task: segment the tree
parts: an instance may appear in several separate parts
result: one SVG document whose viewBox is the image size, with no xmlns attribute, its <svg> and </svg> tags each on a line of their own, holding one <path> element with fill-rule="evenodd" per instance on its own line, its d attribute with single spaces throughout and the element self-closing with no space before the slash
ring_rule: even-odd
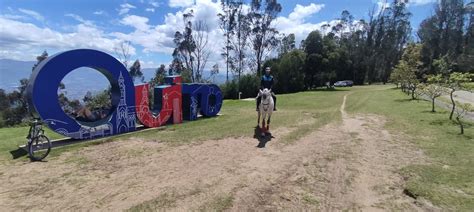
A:
<svg viewBox="0 0 474 212">
<path fill-rule="evenodd" d="M 112 89 L 108 88 L 103 90 L 96 94 L 92 94 L 89 90 L 86 94 L 83 99 L 84 102 L 87 109 L 88 108 L 91 112 L 95 112 L 97 111 L 101 113 L 106 113 L 106 111 L 110 110 L 112 106 L 111 101 L 111 90 Z"/>
<path fill-rule="evenodd" d="M 411 66 L 410 66 L 408 62 L 404 60 L 401 60 L 394 69 L 392 73 L 392 74 L 401 76 L 400 82 L 401 82 L 403 89 L 407 89 L 410 91 L 412 99 L 416 99 L 416 92 L 419 81 L 415 73 L 416 69 Z"/>
<path fill-rule="evenodd" d="M 432 106 L 431 112 L 435 112 L 435 99 L 439 97 L 446 93 L 447 89 L 441 85 L 443 79 L 441 74 L 437 74 L 439 75 L 429 76 L 427 80 L 428 84 L 422 84 L 420 85 L 420 89 L 424 95 L 426 95 L 431 100 Z"/>
<path fill-rule="evenodd" d="M 410 22 L 411 13 L 407 9 L 405 3 L 397 0 L 394 0 L 390 7 L 383 9 L 376 15 L 373 9 L 370 15 L 370 20 L 368 24 L 368 28 L 366 46 L 366 65 L 368 66 L 367 75 L 367 80 L 371 83 L 377 81 L 387 82 L 391 73 L 392 69 L 398 62 L 409 39 L 411 31 Z"/>
<path fill-rule="evenodd" d="M 153 87 L 160 84 L 164 83 L 164 79 L 166 75 L 166 68 L 164 64 L 161 64 L 159 68 L 156 69 L 154 77 L 150 80 L 150 83 Z"/>
<path fill-rule="evenodd" d="M 193 37 L 195 45 L 195 48 L 193 52 L 193 58 L 195 58 L 195 63 L 193 68 L 194 72 L 194 82 L 202 82 L 203 78 L 202 80 L 203 71 L 210 55 L 210 51 L 207 48 L 208 40 L 208 36 L 209 30 L 206 22 L 200 20 L 195 22 L 193 26 Z"/>
<path fill-rule="evenodd" d="M 452 105 L 452 107 L 449 119 L 452 120 L 452 118 L 456 108 L 456 103 L 453 96 L 455 91 L 460 90 L 466 87 L 466 83 L 471 81 L 472 75 L 468 73 L 461 73 L 455 72 L 450 74 L 448 79 L 447 80 L 447 85 L 450 90 L 449 95 L 450 93 L 450 98 Z"/>
<path fill-rule="evenodd" d="M 279 53 L 280 56 L 285 54 L 291 51 L 296 48 L 295 43 L 295 35 L 292 33 L 291 33 L 287 36 L 283 36 L 280 42 L 280 46 Z"/>
<path fill-rule="evenodd" d="M 6 109 L 10 107 L 10 105 L 8 101 L 8 97 L 7 94 L 4 89 L 0 89 L 0 111 L 4 111 Z"/>
<path fill-rule="evenodd" d="M 32 70 L 33 72 L 34 70 L 39 64 L 41 62 L 46 59 L 47 59 L 48 55 L 47 51 L 45 49 L 42 54 L 36 57 L 37 63 L 33 65 Z"/>
<path fill-rule="evenodd" d="M 456 111 L 456 120 L 460 127 L 460 134 L 464 134 L 464 126 L 462 121 L 460 120 L 464 117 L 468 111 L 472 110 L 472 105 L 468 103 L 464 103 L 456 102 L 458 106 L 455 111 Z"/>
<path fill-rule="evenodd" d="M 337 41 L 333 34 L 329 34 L 323 38 L 322 67 L 318 77 L 319 79 L 318 85 L 323 85 L 334 80 L 337 76 L 337 70 L 344 70 L 344 62 L 340 63 L 341 56 L 339 51 L 337 47 L 336 41 Z"/>
<path fill-rule="evenodd" d="M 140 82 L 144 82 L 144 77 L 142 72 L 141 69 L 140 61 L 137 59 L 130 68 L 129 72 L 131 77 L 132 77 L 133 82 L 137 82 L 136 81 L 137 78 Z"/>
<path fill-rule="evenodd" d="M 219 72 L 219 67 L 218 63 L 217 63 L 213 65 L 211 71 L 210 77 L 209 77 L 208 81 L 214 82 L 216 80 L 214 79 L 215 77 Z M 212 81 L 211 79 L 212 77 Z"/>
<path fill-rule="evenodd" d="M 225 36 L 226 40 L 225 46 L 223 47 L 223 51 L 222 55 L 225 59 L 226 63 L 226 84 L 229 80 L 229 66 L 231 66 L 232 62 L 230 58 L 231 58 L 229 53 L 232 48 L 231 42 L 231 38 L 234 32 L 235 22 L 235 18 L 237 10 L 235 2 L 232 0 L 221 0 L 221 6 L 223 13 L 219 13 L 218 15 L 219 19 L 219 24 L 224 36 Z"/>
<path fill-rule="evenodd" d="M 233 47 L 229 50 L 233 53 L 231 57 L 233 62 L 231 64 L 234 73 L 237 73 L 238 81 L 238 90 L 240 93 L 240 82 L 241 76 L 244 70 L 246 57 L 246 52 L 248 44 L 248 38 L 251 31 L 248 16 L 243 6 L 244 5 L 242 1 L 234 2 L 234 8 L 236 8 L 235 17 L 231 42 L 232 46 Z"/>
<path fill-rule="evenodd" d="M 193 54 L 196 48 L 196 44 L 193 38 L 192 27 L 192 23 L 191 19 L 193 16 L 193 11 L 191 10 L 190 12 L 183 14 L 183 19 L 185 24 L 184 29 L 182 33 L 178 31 L 176 32 L 173 40 L 176 46 L 174 50 L 172 55 L 174 59 L 174 64 L 181 63 L 179 64 L 184 64 L 186 70 L 185 71 L 190 73 L 184 73 L 184 69 L 181 74 L 189 74 L 191 82 L 194 82 L 194 61 L 195 59 Z"/>
<path fill-rule="evenodd" d="M 3 115 L 6 120 L 5 124 L 12 126 L 21 123 L 24 119 L 30 115 L 29 113 L 28 102 L 26 95 L 26 91 L 29 81 L 29 80 L 25 78 L 20 80 L 20 84 L 17 89 L 18 89 L 7 95 L 10 103 L 10 107 L 5 111 Z M 36 57 L 37 61 L 32 68 L 33 72 L 37 66 L 43 61 L 48 58 L 48 54 L 45 49 L 42 54 Z M 65 88 L 64 84 L 60 83 L 60 90 Z"/>
<path fill-rule="evenodd" d="M 305 68 L 304 64 L 306 55 L 303 51 L 299 50 L 292 50 L 282 56 L 279 62 L 278 68 L 275 74 L 278 80 L 275 84 L 275 91 L 279 93 L 292 93 L 301 91 L 305 89 L 304 80 L 304 68 Z"/>
<path fill-rule="evenodd" d="M 417 87 L 419 83 L 419 79 L 421 78 L 421 74 L 420 69 L 423 64 L 421 61 L 421 45 L 419 44 L 410 43 L 404 50 L 400 60 L 393 70 L 390 76 L 391 81 L 397 83 L 401 84 L 402 91 L 408 91 L 411 93 L 412 99 L 416 99 L 416 95 Z"/>
<path fill-rule="evenodd" d="M 272 26 L 272 22 L 276 19 L 279 12 L 281 12 L 282 6 L 275 0 L 265 0 L 265 6 L 262 0 L 251 0 L 250 11 L 248 14 L 249 19 L 251 28 L 251 32 L 249 38 L 252 47 L 252 51 L 254 56 L 254 60 L 256 67 L 256 72 L 259 77 L 262 71 L 261 66 L 262 62 L 265 57 L 273 48 L 277 46 L 278 42 L 276 36 L 278 32 L 274 26 Z"/>
<path fill-rule="evenodd" d="M 322 67 L 323 53 L 323 45 L 322 36 L 319 31 L 312 31 L 305 40 L 305 47 L 304 51 L 307 56 L 305 60 L 305 66 L 304 70 L 305 74 L 305 78 L 304 80 L 306 89 L 312 89 L 316 84 L 316 78 L 317 74 L 321 71 Z"/>
<path fill-rule="evenodd" d="M 131 42 L 129 41 L 123 41 L 118 44 L 118 45 L 114 47 L 114 52 L 117 56 L 123 65 L 128 69 L 128 65 L 130 57 Z"/>
<path fill-rule="evenodd" d="M 464 9 L 463 0 L 440 0 L 436 5 L 434 15 L 422 21 L 418 31 L 418 36 L 423 44 L 423 61 L 425 64 L 425 72 L 434 73 L 433 64 L 434 61 L 444 56 L 448 57 L 450 61 L 455 61 L 462 52 L 463 48 L 463 41 Z"/>
</svg>

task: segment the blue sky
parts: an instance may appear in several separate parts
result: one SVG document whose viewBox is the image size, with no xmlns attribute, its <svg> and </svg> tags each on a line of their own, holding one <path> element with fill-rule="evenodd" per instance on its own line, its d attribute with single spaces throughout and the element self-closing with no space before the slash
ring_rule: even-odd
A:
<svg viewBox="0 0 474 212">
<path fill-rule="evenodd" d="M 0 58 L 14 59 L 28 61 L 34 60 L 35 56 L 45 50 L 52 54 L 71 49 L 80 48 L 92 48 L 102 50 L 114 54 L 114 48 L 125 39 L 132 43 L 131 51 L 133 60 L 139 58 L 142 62 L 144 67 L 157 67 L 160 63 L 168 64 L 171 59 L 171 52 L 173 48 L 172 37 L 175 31 L 182 29 L 182 13 L 191 9 L 195 11 L 195 19 L 207 21 L 209 28 L 209 47 L 211 54 L 208 64 L 209 67 L 216 63 L 222 64 L 222 60 L 219 54 L 222 38 L 218 25 L 216 15 L 219 11 L 220 6 L 218 2 L 209 0 L 168 0 L 164 1 L 152 0 L 55 0 L 0 0 Z M 280 0 L 283 10 L 275 23 L 277 28 L 287 34 L 292 32 L 296 34 L 297 43 L 311 31 L 317 29 L 323 23 L 329 23 L 340 16 L 341 11 L 346 10 L 350 11 L 356 19 L 367 18 L 369 10 L 373 9 L 378 10 L 386 0 L 306 0 L 298 1 Z M 412 26 L 415 30 L 421 21 L 432 14 L 435 0 L 412 0 L 408 6 L 413 15 L 411 19 Z"/>
</svg>

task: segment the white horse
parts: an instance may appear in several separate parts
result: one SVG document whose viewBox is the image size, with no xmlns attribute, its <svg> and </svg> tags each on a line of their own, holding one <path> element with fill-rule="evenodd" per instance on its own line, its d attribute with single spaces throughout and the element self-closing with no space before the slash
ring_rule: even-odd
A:
<svg viewBox="0 0 474 212">
<path fill-rule="evenodd" d="M 272 96 L 271 90 L 270 90 L 266 88 L 263 90 L 260 89 L 257 98 L 261 95 L 261 101 L 259 106 L 258 117 L 257 123 L 259 128 L 261 129 L 261 135 L 264 136 L 266 135 L 264 134 L 269 132 L 270 121 L 271 117 L 274 107 L 274 102 Z M 260 116 L 262 116 L 262 127 L 260 127 Z M 265 123 L 265 120 L 267 120 L 267 123 Z"/>
</svg>

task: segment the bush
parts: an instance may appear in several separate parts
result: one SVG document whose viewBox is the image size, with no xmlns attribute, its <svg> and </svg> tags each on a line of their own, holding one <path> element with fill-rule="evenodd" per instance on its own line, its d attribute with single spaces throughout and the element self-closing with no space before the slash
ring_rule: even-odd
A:
<svg viewBox="0 0 474 212">
<path fill-rule="evenodd" d="M 257 76 L 256 76 L 252 74 L 247 74 L 242 76 L 241 75 L 240 86 L 241 98 L 249 98 L 256 97 L 258 90 L 260 82 Z M 220 86 L 222 91 L 224 95 L 224 99 L 238 99 L 239 95 L 239 86 L 238 79 L 234 79 L 234 80 Z"/>
<path fill-rule="evenodd" d="M 258 77 L 253 74 L 248 74 L 241 77 L 240 86 L 240 92 L 242 92 L 241 97 L 242 98 L 249 98 L 256 97 L 260 85 L 260 81 Z"/>
<path fill-rule="evenodd" d="M 222 90 L 224 99 L 237 99 L 238 97 L 238 92 L 237 87 L 238 87 L 237 83 L 233 80 L 233 81 L 228 82 L 220 86 L 221 90 Z"/>
</svg>

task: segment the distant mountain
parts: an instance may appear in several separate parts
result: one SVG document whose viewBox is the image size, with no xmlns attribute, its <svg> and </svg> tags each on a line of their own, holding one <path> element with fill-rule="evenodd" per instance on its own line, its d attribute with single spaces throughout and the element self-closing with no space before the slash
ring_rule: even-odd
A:
<svg viewBox="0 0 474 212">
<path fill-rule="evenodd" d="M 0 88 L 10 92 L 16 88 L 19 84 L 19 80 L 25 78 L 29 78 L 32 72 L 32 68 L 36 61 L 19 61 L 7 59 L 0 59 Z"/>
</svg>

